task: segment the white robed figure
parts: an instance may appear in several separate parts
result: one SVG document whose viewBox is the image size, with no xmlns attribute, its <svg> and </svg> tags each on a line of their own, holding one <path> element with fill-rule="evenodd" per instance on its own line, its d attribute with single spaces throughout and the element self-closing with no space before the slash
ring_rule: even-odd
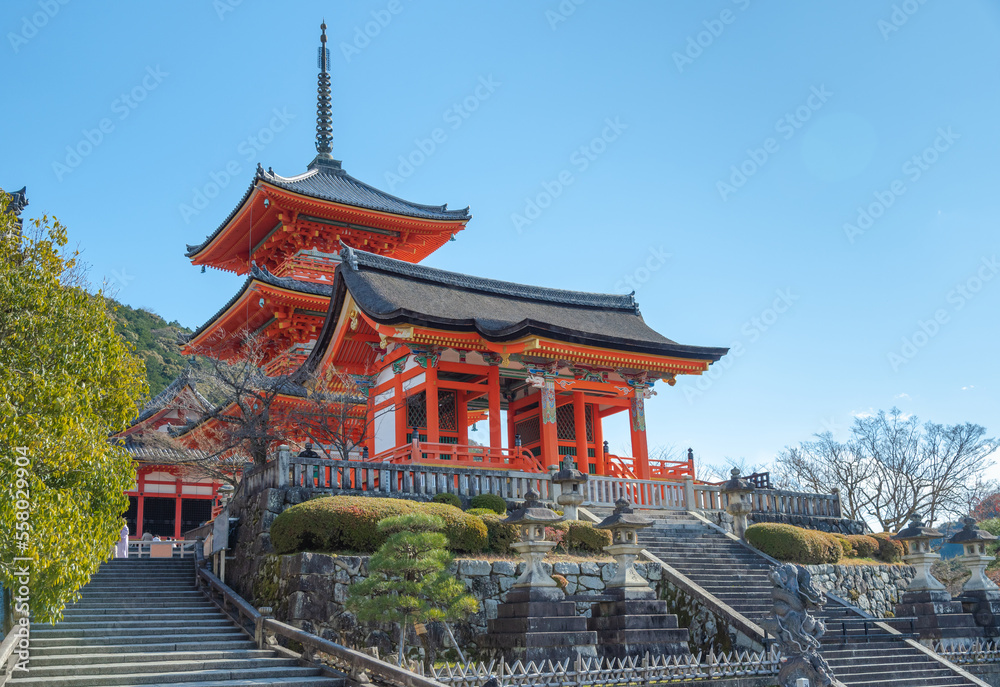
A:
<svg viewBox="0 0 1000 687">
<path fill-rule="evenodd" d="M 120 532 L 120 538 L 116 545 L 115 554 L 115 558 L 128 558 L 129 529 L 127 523 L 123 525 L 123 526 Z"/>
</svg>

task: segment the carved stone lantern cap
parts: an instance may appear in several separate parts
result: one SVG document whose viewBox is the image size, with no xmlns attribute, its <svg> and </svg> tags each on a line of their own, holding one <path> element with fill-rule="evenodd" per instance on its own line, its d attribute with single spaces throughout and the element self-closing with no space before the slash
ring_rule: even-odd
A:
<svg viewBox="0 0 1000 687">
<path fill-rule="evenodd" d="M 562 463 L 561 469 L 554 473 L 552 477 L 553 481 L 557 483 L 584 483 L 588 481 L 589 476 L 578 469 L 571 456 L 566 456 L 566 458 Z"/>
<path fill-rule="evenodd" d="M 891 538 L 901 541 L 914 541 L 935 539 L 943 537 L 942 533 L 926 525 L 916 513 L 911 518 L 909 525 Z"/>
<path fill-rule="evenodd" d="M 529 525 L 533 524 L 546 525 L 562 520 L 562 517 L 550 509 L 540 504 L 538 500 L 539 494 L 530 488 L 525 495 L 525 501 L 522 507 L 511 512 L 504 522 L 514 525 Z"/>
<path fill-rule="evenodd" d="M 751 492 L 753 489 L 749 482 L 741 477 L 741 472 L 739 468 L 734 467 L 731 471 L 731 478 L 722 485 L 721 490 L 724 492 Z"/>
<path fill-rule="evenodd" d="M 963 529 L 958 532 L 949 539 L 947 543 L 960 544 L 969 544 L 997 540 L 996 536 L 987 531 L 977 528 L 975 519 L 970 517 L 966 517 L 962 519 L 963 525 Z"/>
<path fill-rule="evenodd" d="M 653 521 L 646 517 L 633 511 L 631 502 L 627 499 L 621 498 L 616 501 L 614 513 L 593 527 L 600 529 L 610 530 L 621 529 L 631 529 L 636 530 L 645 528 L 653 525 Z"/>
<path fill-rule="evenodd" d="M 227 483 L 223 483 L 218 489 L 218 493 L 223 494 L 230 494 L 236 490 L 231 484 Z"/>
</svg>

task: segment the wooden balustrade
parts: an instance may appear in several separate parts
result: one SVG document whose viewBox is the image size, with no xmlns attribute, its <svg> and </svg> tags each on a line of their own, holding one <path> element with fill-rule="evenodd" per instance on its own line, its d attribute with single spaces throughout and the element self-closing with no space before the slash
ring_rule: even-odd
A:
<svg viewBox="0 0 1000 687">
<path fill-rule="evenodd" d="M 384 451 L 370 458 L 370 462 L 381 462 L 447 466 L 461 465 L 480 468 L 505 469 L 544 473 L 544 469 L 536 457 L 528 451 L 519 447 L 511 448 L 456 444 L 436 442 L 415 441 L 410 443 Z"/>
</svg>

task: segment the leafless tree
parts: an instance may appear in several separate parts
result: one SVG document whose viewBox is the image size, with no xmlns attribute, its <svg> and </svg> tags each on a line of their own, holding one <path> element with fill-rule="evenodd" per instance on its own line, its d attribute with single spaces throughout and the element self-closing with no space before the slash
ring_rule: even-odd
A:
<svg viewBox="0 0 1000 687">
<path fill-rule="evenodd" d="M 816 440 L 783 451 L 776 460 L 776 470 L 784 480 L 798 488 L 823 493 L 839 488 L 845 516 L 859 520 L 875 520 L 885 531 L 896 531 L 913 515 L 918 513 L 930 522 L 970 512 L 970 500 L 984 496 L 989 486 L 982 476 L 991 463 L 990 455 L 999 447 L 996 440 L 985 436 L 985 427 L 968 423 L 949 426 L 928 423 L 921 425 L 916 417 L 905 415 L 894 407 L 891 412 L 856 418 L 847 442 L 836 441 L 830 433 L 816 435 Z"/>
</svg>

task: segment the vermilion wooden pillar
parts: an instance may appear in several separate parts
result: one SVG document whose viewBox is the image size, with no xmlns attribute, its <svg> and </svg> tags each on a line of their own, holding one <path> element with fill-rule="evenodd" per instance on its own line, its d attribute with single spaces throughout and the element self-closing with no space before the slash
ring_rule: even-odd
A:
<svg viewBox="0 0 1000 687">
<path fill-rule="evenodd" d="M 440 440 L 439 427 L 439 409 L 438 388 L 437 369 L 428 361 L 425 375 L 426 379 L 426 391 L 425 396 L 426 400 L 427 432 L 428 442 L 437 444 Z"/>
<path fill-rule="evenodd" d="M 595 450 L 595 455 L 596 473 L 600 475 L 607 475 L 607 468 L 603 446 L 603 434 L 602 419 L 600 412 L 599 404 L 594 403 L 591 406 L 593 425 L 593 434 Z"/>
<path fill-rule="evenodd" d="M 544 385 L 541 390 L 540 406 L 541 436 L 541 464 L 546 468 L 559 463 L 555 391 L 554 386 L 555 376 L 544 375 Z"/>
<path fill-rule="evenodd" d="M 489 443 L 490 447 L 499 448 L 502 446 L 502 438 L 501 411 L 500 382 L 499 365 L 490 365 L 488 369 L 488 376 L 487 380 L 488 388 L 488 401 Z"/>
<path fill-rule="evenodd" d="M 638 385 L 634 388 L 629 408 L 630 430 L 633 462 L 636 475 L 639 479 L 650 479 L 650 475 L 644 411 L 644 387 Z"/>
<path fill-rule="evenodd" d="M 456 405 L 457 421 L 459 437 L 459 444 L 464 445 L 469 445 L 469 433 L 467 392 L 460 390 L 456 392 Z"/>
<path fill-rule="evenodd" d="M 181 531 L 181 512 L 182 500 L 181 495 L 182 489 L 182 485 L 179 479 L 176 484 L 177 493 L 175 501 L 175 527 L 173 537 L 175 539 L 180 539 Z"/>
<path fill-rule="evenodd" d="M 577 392 L 573 394 L 573 401 L 576 447 L 577 455 L 576 461 L 579 469 L 585 473 L 589 472 L 588 465 L 590 461 L 587 450 L 588 446 L 586 427 L 586 415 L 585 398 L 583 393 Z"/>
<path fill-rule="evenodd" d="M 399 364 L 393 363 L 394 381 L 395 448 L 406 444 L 406 434 L 408 430 L 408 417 L 406 401 L 404 395 L 402 380 L 403 364 Z M 403 358 L 403 363 L 405 364 L 406 358 Z"/>
</svg>

